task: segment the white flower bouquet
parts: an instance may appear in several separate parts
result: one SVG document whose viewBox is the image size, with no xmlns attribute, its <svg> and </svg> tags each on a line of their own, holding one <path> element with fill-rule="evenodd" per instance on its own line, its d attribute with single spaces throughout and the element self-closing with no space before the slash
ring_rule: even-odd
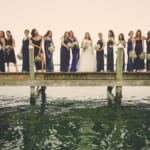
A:
<svg viewBox="0 0 150 150">
<path fill-rule="evenodd" d="M 96 44 L 94 47 L 94 48 L 96 51 L 100 51 L 101 50 L 100 45 Z"/>
<path fill-rule="evenodd" d="M 129 53 L 129 58 L 135 59 L 137 56 L 134 50 L 131 50 Z"/>
<path fill-rule="evenodd" d="M 22 53 L 18 53 L 20 54 L 17 54 L 17 58 L 20 60 L 24 59 L 23 58 Z"/>
<path fill-rule="evenodd" d="M 146 59 L 146 53 L 144 52 L 142 52 L 139 56 L 140 59 Z"/>
<path fill-rule="evenodd" d="M 41 62 L 41 57 L 40 56 L 36 56 L 35 58 L 35 62 Z"/>
<path fill-rule="evenodd" d="M 87 43 L 83 42 L 81 45 L 81 47 L 84 51 L 85 50 L 88 48 Z"/>
<path fill-rule="evenodd" d="M 148 53 L 146 58 L 149 60 L 150 60 L 150 53 L 149 55 Z"/>
<path fill-rule="evenodd" d="M 54 46 L 50 46 L 48 49 L 50 53 L 53 53 L 55 51 L 55 47 Z"/>
<path fill-rule="evenodd" d="M 78 42 L 74 42 L 73 41 L 72 46 L 71 48 L 75 48 L 78 47 Z"/>
<path fill-rule="evenodd" d="M 69 47 L 68 51 L 69 50 L 72 48 L 73 44 L 69 42 L 67 45 Z"/>
<path fill-rule="evenodd" d="M 12 46 L 8 45 L 6 45 L 5 49 L 8 54 L 12 49 Z"/>
</svg>

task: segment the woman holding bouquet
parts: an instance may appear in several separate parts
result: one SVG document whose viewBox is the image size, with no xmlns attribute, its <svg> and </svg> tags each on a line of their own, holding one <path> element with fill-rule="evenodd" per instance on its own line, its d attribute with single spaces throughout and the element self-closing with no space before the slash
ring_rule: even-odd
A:
<svg viewBox="0 0 150 150">
<path fill-rule="evenodd" d="M 134 42 L 135 48 L 135 52 L 137 56 L 135 59 L 135 63 L 134 61 L 135 65 L 135 70 L 140 72 L 144 70 L 145 66 L 144 63 L 144 59 L 141 59 L 140 56 L 144 51 L 144 37 L 143 39 L 141 30 L 137 30 Z"/>
<path fill-rule="evenodd" d="M 42 37 L 39 35 L 37 30 L 35 29 L 34 28 L 31 32 L 31 37 L 32 35 L 30 42 L 30 44 L 34 47 L 34 51 L 35 65 L 37 71 L 42 70 L 43 73 L 44 69 L 44 57 L 42 47 Z"/>
<path fill-rule="evenodd" d="M 52 31 L 49 30 L 49 32 L 48 30 L 44 37 L 44 47 L 46 58 L 46 72 L 54 72 L 53 56 L 53 51 L 54 53 L 55 48 L 52 37 Z"/>
<path fill-rule="evenodd" d="M 146 40 L 146 44 L 147 54 L 148 58 L 147 56 L 146 67 L 147 71 L 149 71 L 150 73 L 150 31 L 148 31 Z"/>
<path fill-rule="evenodd" d="M 123 49 L 123 71 L 125 71 L 125 54 L 124 50 L 126 47 L 126 43 L 125 38 L 123 33 L 120 33 L 118 37 L 118 41 L 117 45 L 118 47 L 122 47 Z"/>
<path fill-rule="evenodd" d="M 96 58 L 94 54 L 93 43 L 89 32 L 87 32 L 86 31 L 85 36 L 81 44 L 81 46 L 83 50 L 81 56 L 79 60 L 78 67 L 78 72 L 96 72 Z"/>
<path fill-rule="evenodd" d="M 69 37 L 69 32 L 65 32 L 63 37 L 61 39 L 61 47 L 60 54 L 61 52 L 60 57 L 60 71 L 63 72 L 68 72 L 69 70 L 70 55 L 70 47 L 71 49 Z"/>
<path fill-rule="evenodd" d="M 114 52 L 115 38 L 114 32 L 111 30 L 109 30 L 108 35 L 107 50 L 107 71 L 112 72 L 114 72 Z"/>
<path fill-rule="evenodd" d="M 5 35 L 3 31 L 0 31 L 0 72 L 5 72 L 5 43 L 6 39 L 5 41 Z"/>
<path fill-rule="evenodd" d="M 5 46 L 6 50 L 6 54 L 5 57 L 6 55 L 7 68 L 7 72 L 10 72 L 9 64 L 11 63 L 15 64 L 14 65 L 17 73 L 18 71 L 18 70 L 16 62 L 15 49 L 14 51 L 15 45 L 15 41 L 11 33 L 11 31 L 6 31 L 7 38 L 6 39 L 6 48 Z"/>
<path fill-rule="evenodd" d="M 105 71 L 104 70 L 104 51 L 105 43 L 103 39 L 103 34 L 102 33 L 98 33 L 99 40 L 97 42 L 96 49 L 95 47 L 96 51 L 97 65 L 97 72 Z"/>
<path fill-rule="evenodd" d="M 72 45 L 72 62 L 70 71 L 72 72 L 76 72 L 77 70 L 77 65 L 79 58 L 79 54 L 80 50 L 79 47 L 79 43 L 77 39 L 74 35 L 73 31 L 70 31 L 69 34 L 69 39 Z"/>
<path fill-rule="evenodd" d="M 132 31 L 131 30 L 128 34 L 129 38 L 127 44 L 127 54 L 128 56 L 127 69 L 128 72 L 133 72 L 134 70 L 134 58 L 130 58 L 130 57 L 129 53 L 130 55 L 131 51 L 133 51 L 133 49 L 134 45 L 133 47 L 134 41 L 134 37 L 133 39 L 134 32 Z"/>
<path fill-rule="evenodd" d="M 21 48 L 22 54 L 23 63 L 22 66 L 22 71 L 25 72 L 29 72 L 29 43 L 30 39 L 29 34 L 30 32 L 27 28 L 24 32 L 25 37 L 23 38 L 22 43 L 22 50 Z"/>
</svg>

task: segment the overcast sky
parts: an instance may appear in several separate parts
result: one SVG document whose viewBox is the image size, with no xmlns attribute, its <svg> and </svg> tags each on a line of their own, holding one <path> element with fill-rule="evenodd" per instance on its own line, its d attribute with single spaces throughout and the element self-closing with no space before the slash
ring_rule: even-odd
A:
<svg viewBox="0 0 150 150">
<path fill-rule="evenodd" d="M 57 63 L 59 57 L 58 53 L 60 46 L 60 38 L 66 30 L 73 30 L 80 41 L 84 37 L 84 32 L 88 31 L 91 33 L 94 43 L 96 42 L 97 38 L 97 32 L 103 32 L 106 40 L 107 40 L 107 33 L 109 29 L 113 29 L 115 31 L 116 35 L 121 32 L 127 34 L 129 30 L 135 30 L 138 28 L 142 29 L 144 35 L 150 28 L 150 21 L 149 17 L 150 13 L 150 0 L 89 0 L 0 0 L 1 7 L 0 10 L 0 19 L 1 17 L 0 26 L 0 30 L 11 30 L 16 40 L 16 51 L 19 51 L 19 47 L 21 46 L 21 40 L 23 36 L 23 31 L 27 28 L 31 30 L 33 28 L 37 28 L 40 34 L 44 34 L 49 29 L 53 31 L 54 39 L 55 44 L 57 48 L 57 52 L 55 54 L 55 60 Z"/>
</svg>

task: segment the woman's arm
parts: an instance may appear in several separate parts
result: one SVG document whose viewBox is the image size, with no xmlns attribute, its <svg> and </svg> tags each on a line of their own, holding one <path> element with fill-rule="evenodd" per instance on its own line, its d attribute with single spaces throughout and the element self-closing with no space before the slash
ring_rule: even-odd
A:
<svg viewBox="0 0 150 150">
<path fill-rule="evenodd" d="M 102 39 L 102 43 L 103 43 L 102 49 L 104 49 L 105 45 L 105 43 L 104 39 Z"/>
<path fill-rule="evenodd" d="M 5 39 L 3 37 L 1 40 L 3 47 L 4 49 L 6 45 Z"/>
<path fill-rule="evenodd" d="M 15 48 L 15 41 L 16 40 L 12 39 L 12 48 Z"/>
<path fill-rule="evenodd" d="M 144 40 L 145 40 L 143 36 L 142 41 L 142 45 L 143 51 L 144 53 Z"/>
<path fill-rule="evenodd" d="M 29 43 L 31 46 L 35 47 L 40 49 L 40 46 L 33 44 L 32 40 L 30 40 Z"/>
</svg>

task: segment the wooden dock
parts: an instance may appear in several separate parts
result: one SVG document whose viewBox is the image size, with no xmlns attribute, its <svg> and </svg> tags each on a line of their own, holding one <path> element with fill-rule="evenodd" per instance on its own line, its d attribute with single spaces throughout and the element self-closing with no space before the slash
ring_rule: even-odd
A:
<svg viewBox="0 0 150 150">
<path fill-rule="evenodd" d="M 117 101 L 120 103 L 122 95 L 122 86 L 150 86 L 150 73 L 148 72 L 139 72 L 141 73 L 131 72 L 133 73 L 122 72 L 123 60 L 123 49 L 118 49 L 117 53 L 117 57 L 116 72 L 112 73 L 108 72 L 99 73 L 95 72 L 91 73 L 90 72 L 78 73 L 80 72 L 74 73 L 38 73 L 34 71 L 34 52 L 33 48 L 30 48 L 30 73 L 0 73 L 0 86 L 30 86 L 31 88 L 31 92 L 30 94 L 31 98 L 35 98 L 35 87 L 38 86 L 108 86 L 115 86 L 116 88 L 116 93 Z"/>
<path fill-rule="evenodd" d="M 140 73 L 123 73 L 122 76 L 122 80 L 117 80 L 116 77 L 116 73 L 34 73 L 34 79 L 31 79 L 29 73 L 0 73 L 0 86 L 150 86 L 150 73 L 144 72 Z"/>
</svg>

